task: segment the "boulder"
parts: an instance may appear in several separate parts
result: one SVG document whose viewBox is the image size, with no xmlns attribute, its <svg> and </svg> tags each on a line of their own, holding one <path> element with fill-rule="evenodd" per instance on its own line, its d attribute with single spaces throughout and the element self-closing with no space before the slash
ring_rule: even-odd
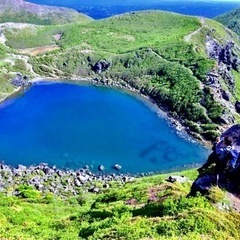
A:
<svg viewBox="0 0 240 240">
<path fill-rule="evenodd" d="M 121 170 L 122 166 L 118 164 L 116 164 L 112 167 L 116 170 Z"/>
<path fill-rule="evenodd" d="M 181 183 L 190 182 L 190 181 L 187 177 L 183 176 L 170 175 L 168 179 L 165 180 L 174 183 L 172 182 L 176 182 Z"/>
<path fill-rule="evenodd" d="M 102 165 L 99 165 L 98 169 L 101 171 L 104 171 L 105 169 L 106 168 Z"/>
</svg>

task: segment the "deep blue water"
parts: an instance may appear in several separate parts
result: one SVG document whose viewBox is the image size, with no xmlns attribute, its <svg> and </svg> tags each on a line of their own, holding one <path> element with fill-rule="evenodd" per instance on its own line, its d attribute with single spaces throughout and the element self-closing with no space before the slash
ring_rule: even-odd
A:
<svg viewBox="0 0 240 240">
<path fill-rule="evenodd" d="M 15 165 L 20 164 L 29 165 L 45 162 L 58 167 L 76 169 L 88 164 L 92 171 L 97 171 L 99 165 L 103 164 L 108 172 L 115 171 L 111 168 L 116 163 L 121 165 L 123 172 L 135 173 L 176 169 L 194 163 L 202 163 L 206 158 L 207 150 L 201 146 L 188 141 L 178 136 L 163 118 L 160 118 L 156 112 L 149 108 L 146 102 L 122 91 L 101 87 L 96 87 L 89 85 L 77 85 L 66 83 L 37 83 L 20 96 L 8 100 L 0 105 L 0 157 L 6 164 Z"/>
<path fill-rule="evenodd" d="M 212 18 L 219 15 L 236 8 L 240 7 L 240 2 L 229 2 L 207 1 L 188 1 L 184 0 L 180 1 L 172 0 L 174 1 L 164 0 L 150 0 L 146 1 L 142 0 L 130 0 L 126 1 L 116 0 L 108 1 L 110 0 L 103 0 L 99 1 L 95 0 L 64 0 L 60 1 L 56 0 L 28 0 L 34 3 L 72 8 L 89 16 L 95 19 L 100 19 L 127 12 L 131 11 L 146 10 L 153 10 L 155 9 L 167 11 L 171 11 L 179 13 L 188 15 L 201 16 L 205 17 Z"/>
</svg>

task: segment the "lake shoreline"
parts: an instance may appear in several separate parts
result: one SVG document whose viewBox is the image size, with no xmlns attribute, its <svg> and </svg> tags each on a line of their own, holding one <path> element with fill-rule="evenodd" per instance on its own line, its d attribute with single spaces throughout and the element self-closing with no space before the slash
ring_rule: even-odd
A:
<svg viewBox="0 0 240 240">
<path fill-rule="evenodd" d="M 100 193 L 107 189 L 111 188 L 115 183 L 121 184 L 123 186 L 128 183 L 134 182 L 138 178 L 154 176 L 162 174 L 167 174 L 176 173 L 176 171 L 164 172 L 156 172 L 136 174 L 122 173 L 120 171 L 115 173 L 106 173 L 102 171 L 95 173 L 89 170 L 88 166 L 75 170 L 69 169 L 60 169 L 55 166 L 50 166 L 46 163 L 40 163 L 36 165 L 25 166 L 20 164 L 16 167 L 13 167 L 0 162 L 0 192 L 7 194 L 18 196 L 19 192 L 17 187 L 22 186 L 29 186 L 45 194 L 51 193 L 61 198 L 65 198 L 71 196 L 76 196 L 84 192 Z M 196 165 L 191 167 L 194 168 L 199 167 Z M 179 171 L 183 171 L 187 169 L 182 169 Z"/>
</svg>

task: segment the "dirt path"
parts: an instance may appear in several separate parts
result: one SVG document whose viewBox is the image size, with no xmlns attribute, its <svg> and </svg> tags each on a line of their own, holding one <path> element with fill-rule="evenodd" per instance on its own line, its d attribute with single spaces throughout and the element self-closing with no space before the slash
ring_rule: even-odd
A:
<svg viewBox="0 0 240 240">
<path fill-rule="evenodd" d="M 184 39 L 186 42 L 190 42 L 192 37 L 197 34 L 206 26 L 205 21 L 205 20 L 202 16 L 200 19 L 201 27 L 188 35 L 184 37 Z"/>
</svg>

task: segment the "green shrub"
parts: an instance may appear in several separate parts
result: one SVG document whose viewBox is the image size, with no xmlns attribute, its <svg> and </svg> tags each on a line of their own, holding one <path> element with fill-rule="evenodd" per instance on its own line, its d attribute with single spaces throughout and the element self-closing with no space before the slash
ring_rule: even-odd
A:
<svg viewBox="0 0 240 240">
<path fill-rule="evenodd" d="M 38 201 L 40 199 L 41 195 L 41 193 L 35 189 L 34 188 L 34 187 L 26 185 L 21 185 L 16 189 L 19 193 L 18 192 L 18 197 L 28 199 L 26 200 L 33 201 Z"/>
</svg>

